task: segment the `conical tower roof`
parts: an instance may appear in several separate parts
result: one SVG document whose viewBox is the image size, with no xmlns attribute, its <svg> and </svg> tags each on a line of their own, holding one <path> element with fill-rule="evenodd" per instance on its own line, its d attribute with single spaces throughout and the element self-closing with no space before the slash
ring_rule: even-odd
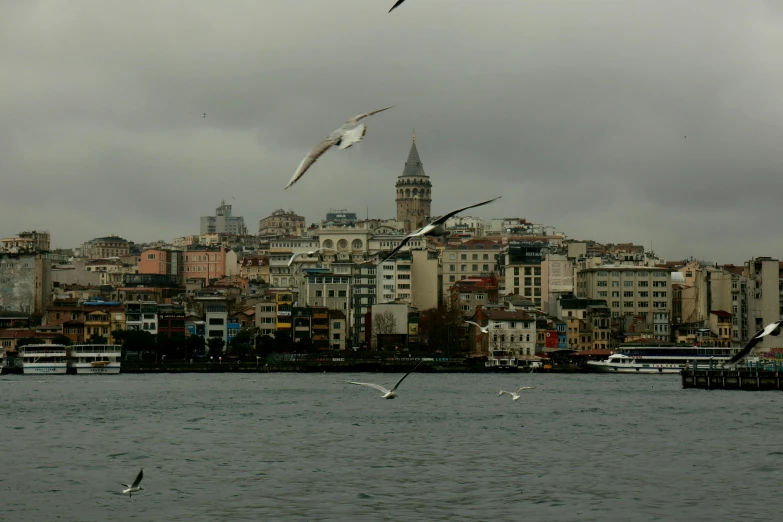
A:
<svg viewBox="0 0 783 522">
<path fill-rule="evenodd" d="M 422 163 L 415 143 L 415 131 L 412 138 L 412 143 L 408 158 L 405 164 L 404 170 L 400 177 L 428 177 L 424 172 Z"/>
</svg>

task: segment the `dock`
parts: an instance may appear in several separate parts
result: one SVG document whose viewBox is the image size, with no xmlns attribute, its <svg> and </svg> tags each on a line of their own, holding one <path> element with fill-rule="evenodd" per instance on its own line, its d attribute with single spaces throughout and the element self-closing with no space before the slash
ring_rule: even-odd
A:
<svg viewBox="0 0 783 522">
<path fill-rule="evenodd" d="M 734 369 L 704 368 L 702 369 L 685 369 L 681 371 L 682 383 L 682 388 L 711 389 L 740 390 L 754 391 L 783 390 L 781 386 L 781 372 L 778 368 L 768 369 L 738 368 Z"/>
</svg>

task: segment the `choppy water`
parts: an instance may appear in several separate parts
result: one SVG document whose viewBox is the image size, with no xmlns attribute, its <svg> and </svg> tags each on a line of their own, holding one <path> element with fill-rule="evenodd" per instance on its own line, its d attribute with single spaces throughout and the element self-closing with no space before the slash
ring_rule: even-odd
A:
<svg viewBox="0 0 783 522">
<path fill-rule="evenodd" d="M 397 381 L 398 374 L 302 374 L 212 375 L 172 375 L 64 376 L 0 376 L 0 521 L 84 521 L 163 520 L 171 521 L 430 520 L 468 521 L 531 520 L 561 521 L 658 520 L 775 520 L 782 509 L 783 441 L 780 434 L 783 397 L 779 393 L 682 390 L 678 376 L 413 374 L 402 384 L 397 400 L 383 400 L 375 390 L 345 383 L 357 379 L 389 385 Z M 145 471 L 142 492 L 129 499 L 118 482 L 131 482 L 141 466 Z M 495 392 L 519 385 L 535 385 L 517 403 Z"/>
</svg>

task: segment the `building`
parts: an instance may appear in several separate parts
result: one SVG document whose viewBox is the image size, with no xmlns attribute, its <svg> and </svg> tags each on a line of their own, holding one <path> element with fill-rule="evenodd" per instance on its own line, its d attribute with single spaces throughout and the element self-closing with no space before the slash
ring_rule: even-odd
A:
<svg viewBox="0 0 783 522">
<path fill-rule="evenodd" d="M 264 255 L 246 256 L 241 261 L 239 272 L 240 276 L 249 280 L 265 283 L 269 282 L 270 270 L 268 257 Z"/>
<path fill-rule="evenodd" d="M 232 205 L 227 205 L 223 199 L 220 206 L 216 208 L 215 216 L 202 216 L 200 219 L 200 235 L 211 234 L 219 234 L 226 233 L 238 235 L 247 235 L 247 230 L 244 223 L 244 218 L 239 216 L 232 216 Z"/>
<path fill-rule="evenodd" d="M 542 263 L 545 258 L 548 247 L 548 243 L 510 240 L 507 247 L 503 249 L 499 259 L 503 277 L 505 281 L 505 294 L 517 294 L 531 300 L 538 307 L 542 307 L 543 297 Z"/>
<path fill-rule="evenodd" d="M 27 254 L 0 253 L 0 309 L 4 311 L 21 312 L 37 315 L 43 315 L 48 304 L 52 289 L 51 271 L 53 263 L 48 254 L 32 253 Z"/>
<path fill-rule="evenodd" d="M 280 209 L 273 212 L 271 215 L 260 220 L 259 225 L 259 236 L 277 236 L 281 235 L 302 236 L 306 228 L 305 217 L 297 214 L 292 210 L 287 211 Z"/>
<path fill-rule="evenodd" d="M 499 239 L 488 239 L 474 238 L 455 245 L 448 245 L 443 249 L 442 258 L 442 295 L 446 297 L 450 296 L 452 286 L 458 281 L 466 279 L 489 277 L 496 273 L 499 258 L 501 254 L 502 246 Z"/>
<path fill-rule="evenodd" d="M 611 312 L 612 318 L 627 317 L 643 317 L 653 328 L 654 339 L 668 343 L 670 339 L 670 316 L 672 308 L 672 296 L 671 273 L 668 268 L 625 265 L 602 265 L 597 267 L 581 270 L 577 275 L 577 292 L 579 297 L 606 300 Z"/>
<path fill-rule="evenodd" d="M 50 243 L 51 237 L 48 231 L 34 231 L 20 232 L 16 238 L 5 238 L 0 241 L 0 252 L 17 253 L 44 253 L 50 251 Z"/>
<path fill-rule="evenodd" d="M 424 172 L 422 163 L 416 145 L 414 132 L 408 158 L 405 164 L 403 173 L 399 176 L 395 186 L 397 211 L 397 221 L 402 223 L 404 232 L 408 233 L 425 225 L 431 215 L 431 193 L 432 185 L 429 178 Z"/>
<path fill-rule="evenodd" d="M 188 279 L 202 279 L 206 281 L 217 279 L 222 279 L 226 274 L 227 251 L 225 247 L 221 246 L 217 248 L 205 247 L 195 247 L 190 247 L 182 254 L 183 258 L 182 264 L 184 269 L 182 275 Z"/>
<path fill-rule="evenodd" d="M 466 318 L 473 316 L 480 307 L 486 308 L 489 305 L 497 305 L 499 297 L 497 277 L 493 274 L 486 277 L 476 277 L 463 279 L 454 283 L 450 292 L 451 304 L 458 307 Z"/>
<path fill-rule="evenodd" d="M 345 313 L 338 310 L 328 310 L 329 333 L 330 349 L 342 351 L 346 349 L 346 342 L 347 322 Z"/>
<path fill-rule="evenodd" d="M 125 239 L 115 235 L 110 235 L 105 237 L 96 238 L 82 244 L 81 249 L 82 256 L 89 259 L 104 259 L 112 257 L 120 257 L 129 256 L 132 243 Z"/>
<path fill-rule="evenodd" d="M 747 278 L 747 324 L 748 332 L 752 335 L 771 323 L 780 319 L 783 314 L 783 293 L 781 283 L 783 279 L 783 265 L 776 259 L 768 257 L 757 257 L 746 262 L 744 274 Z M 783 346 L 783 339 L 779 336 L 770 335 L 763 338 L 755 350 L 764 351 Z"/>
<path fill-rule="evenodd" d="M 124 304 L 125 310 L 125 329 L 129 331 L 145 331 L 154 335 L 158 333 L 158 304 L 154 301 L 137 301 L 135 302 L 127 302 Z"/>
<path fill-rule="evenodd" d="M 524 310 L 513 310 L 494 308 L 486 309 L 481 307 L 472 317 L 472 321 L 484 325 L 489 328 L 489 333 L 482 336 L 483 347 L 472 347 L 473 353 L 504 352 L 523 359 L 529 357 L 535 357 L 536 349 L 536 318 Z"/>
<path fill-rule="evenodd" d="M 150 248 L 142 251 L 138 265 L 138 274 L 150 274 L 169 275 L 173 276 L 173 280 L 178 282 L 178 285 L 182 283 L 184 267 L 183 264 L 183 252 L 179 250 Z"/>
</svg>

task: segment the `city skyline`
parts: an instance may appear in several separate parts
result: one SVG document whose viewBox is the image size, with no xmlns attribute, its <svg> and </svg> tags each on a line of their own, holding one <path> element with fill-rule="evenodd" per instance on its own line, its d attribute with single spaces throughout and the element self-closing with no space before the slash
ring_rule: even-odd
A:
<svg viewBox="0 0 783 522">
<path fill-rule="evenodd" d="M 0 106 L 0 166 L 5 178 L 0 216 L 6 237 L 31 228 L 51 231 L 53 247 L 72 248 L 91 238 L 115 234 L 141 243 L 193 234 L 198 219 L 225 198 L 250 226 L 278 208 L 294 209 L 313 223 L 331 208 L 345 208 L 381 219 L 395 216 L 394 185 L 403 169 L 414 127 L 424 167 L 434 186 L 433 215 L 503 192 L 496 207 L 470 213 L 485 219 L 514 216 L 553 226 L 575 239 L 642 244 L 668 259 L 697 258 L 734 264 L 758 256 L 782 257 L 776 207 L 782 181 L 778 140 L 783 109 L 775 88 L 783 77 L 775 52 L 783 40 L 777 28 L 782 12 L 772 3 L 692 2 L 673 13 L 669 5 L 649 1 L 629 4 L 602 2 L 521 3 L 497 1 L 493 10 L 472 2 L 452 3 L 444 19 L 443 1 L 418 1 L 390 15 L 372 3 L 342 0 L 313 4 L 305 20 L 296 4 L 272 1 L 223 4 L 193 1 L 186 13 L 166 4 L 141 1 L 133 4 L 8 2 L 0 6 L 0 57 L 9 77 Z M 377 120 L 365 140 L 346 151 L 321 158 L 304 180 L 284 193 L 282 189 L 306 151 L 352 114 L 396 103 L 396 108 Z M 333 42 L 340 59 L 323 66 L 322 42 Z"/>
</svg>

